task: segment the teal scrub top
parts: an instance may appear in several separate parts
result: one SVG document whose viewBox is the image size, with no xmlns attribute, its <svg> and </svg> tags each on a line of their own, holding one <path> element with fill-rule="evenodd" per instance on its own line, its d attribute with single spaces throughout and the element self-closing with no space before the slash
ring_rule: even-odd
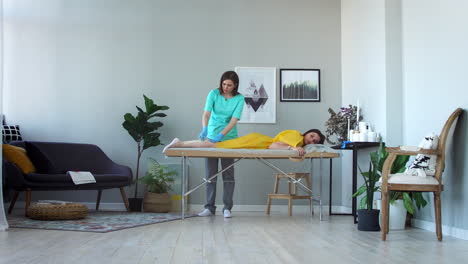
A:
<svg viewBox="0 0 468 264">
<path fill-rule="evenodd" d="M 208 132 L 207 137 L 211 139 L 215 138 L 229 123 L 232 117 L 234 117 L 240 120 L 242 113 L 244 105 L 244 95 L 239 94 L 229 99 L 225 99 L 220 93 L 219 89 L 214 89 L 208 94 L 204 111 L 210 111 L 211 115 L 208 124 Z M 238 137 L 237 123 L 230 132 L 223 137 L 222 141 L 233 139 Z"/>
</svg>

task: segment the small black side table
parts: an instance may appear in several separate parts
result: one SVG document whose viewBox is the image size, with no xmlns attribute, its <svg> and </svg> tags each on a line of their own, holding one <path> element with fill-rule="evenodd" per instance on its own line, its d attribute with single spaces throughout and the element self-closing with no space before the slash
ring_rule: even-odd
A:
<svg viewBox="0 0 468 264">
<path fill-rule="evenodd" d="M 352 150 L 353 158 L 352 163 L 353 167 L 352 176 L 352 195 L 357 191 L 357 172 L 358 150 L 368 148 L 374 147 L 378 147 L 380 143 L 378 142 L 353 142 L 346 145 L 346 148 L 341 148 L 341 145 L 333 146 L 332 149 L 343 150 Z M 346 213 L 332 213 L 332 178 L 330 175 L 329 188 L 329 215 L 353 215 L 355 225 L 357 222 L 357 197 L 352 197 L 352 214 Z"/>
</svg>

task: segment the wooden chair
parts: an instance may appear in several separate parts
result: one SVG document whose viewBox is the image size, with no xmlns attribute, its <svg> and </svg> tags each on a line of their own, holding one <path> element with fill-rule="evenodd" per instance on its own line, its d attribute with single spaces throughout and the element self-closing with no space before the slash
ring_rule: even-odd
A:
<svg viewBox="0 0 468 264">
<path fill-rule="evenodd" d="M 288 199 L 288 211 L 290 216 L 292 216 L 292 201 L 298 199 L 309 199 L 309 205 L 312 211 L 311 195 L 297 195 L 298 185 L 295 181 L 294 186 L 294 191 L 295 192 L 291 193 L 291 187 L 292 177 L 296 181 L 303 179 L 305 179 L 307 188 L 311 189 L 311 185 L 309 175 L 310 177 L 310 173 L 288 173 L 289 177 L 283 174 L 277 174 L 276 176 L 274 188 L 274 193 L 268 194 L 267 206 L 267 210 L 266 212 L 268 216 L 270 214 L 271 202 L 272 199 Z M 280 179 L 284 179 L 288 180 L 288 194 L 282 194 L 278 193 L 278 190 Z"/>
<path fill-rule="evenodd" d="M 421 149 L 418 151 L 406 151 L 402 150 L 398 147 L 389 147 L 385 149 L 390 153 L 383 166 L 382 173 L 382 182 L 381 186 L 382 196 L 382 240 L 386 240 L 386 236 L 389 231 L 389 195 L 390 191 L 430 192 L 434 193 L 435 220 L 436 228 L 436 234 L 439 241 L 442 241 L 441 214 L 441 204 L 440 195 L 443 190 L 442 175 L 445 168 L 445 151 L 448 134 L 454 122 L 462 113 L 464 109 L 457 108 L 450 116 L 442 129 L 436 149 Z M 435 174 L 434 177 L 428 176 L 424 178 L 405 174 L 390 174 L 390 170 L 394 161 L 398 155 L 418 155 L 416 154 L 436 155 L 437 157 Z"/>
</svg>

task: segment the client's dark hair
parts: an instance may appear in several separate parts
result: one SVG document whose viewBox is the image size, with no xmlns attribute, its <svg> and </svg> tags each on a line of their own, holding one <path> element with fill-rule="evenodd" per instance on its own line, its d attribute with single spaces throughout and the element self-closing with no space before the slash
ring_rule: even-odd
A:
<svg viewBox="0 0 468 264">
<path fill-rule="evenodd" d="M 320 138 L 320 141 L 317 143 L 322 144 L 323 144 L 325 140 L 325 137 L 319 129 L 311 129 L 307 131 L 302 135 L 304 136 L 309 133 L 313 132 L 318 134 Z"/>
</svg>

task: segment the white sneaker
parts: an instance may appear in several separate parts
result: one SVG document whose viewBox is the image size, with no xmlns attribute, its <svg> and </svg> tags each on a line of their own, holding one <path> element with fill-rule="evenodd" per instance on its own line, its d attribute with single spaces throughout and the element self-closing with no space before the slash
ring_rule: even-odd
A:
<svg viewBox="0 0 468 264">
<path fill-rule="evenodd" d="M 204 217 L 213 215 L 209 209 L 204 209 L 203 211 L 198 214 L 198 216 Z"/>
<path fill-rule="evenodd" d="M 227 209 L 226 208 L 223 212 L 224 218 L 231 218 L 232 216 L 231 211 Z"/>
</svg>

